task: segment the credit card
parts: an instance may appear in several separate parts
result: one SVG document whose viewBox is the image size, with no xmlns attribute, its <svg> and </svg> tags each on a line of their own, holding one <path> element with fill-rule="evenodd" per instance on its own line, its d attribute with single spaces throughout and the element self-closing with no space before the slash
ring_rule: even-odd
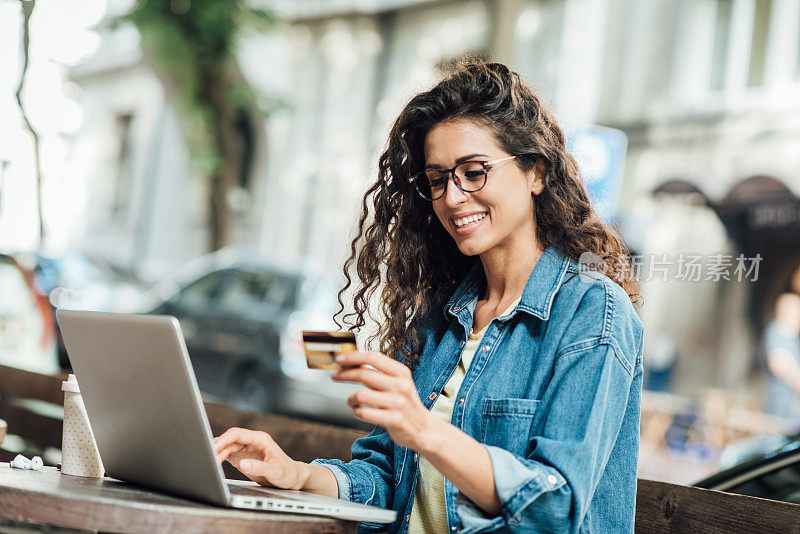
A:
<svg viewBox="0 0 800 534">
<path fill-rule="evenodd" d="M 302 334 L 308 368 L 319 369 L 337 370 L 341 368 L 335 361 L 336 356 L 357 350 L 355 334 L 350 332 L 303 331 Z"/>
</svg>

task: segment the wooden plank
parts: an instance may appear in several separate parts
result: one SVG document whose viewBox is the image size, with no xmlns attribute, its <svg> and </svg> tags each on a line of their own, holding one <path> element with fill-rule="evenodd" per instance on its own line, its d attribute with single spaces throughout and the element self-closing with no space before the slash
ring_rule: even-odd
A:
<svg viewBox="0 0 800 534">
<path fill-rule="evenodd" d="M 639 534 L 701 532 L 705 534 L 734 534 L 754 532 L 761 534 L 800 533 L 800 505 L 757 498 L 642 479 L 638 479 L 635 532 Z"/>
<path fill-rule="evenodd" d="M 213 432 L 217 435 L 234 426 L 266 431 L 296 460 L 309 461 L 319 457 L 349 460 L 351 444 L 366 433 L 361 431 L 271 414 L 247 412 L 207 401 L 206 408 Z M 53 419 L 48 421 L 46 417 L 32 412 L 28 418 L 23 411 L 7 402 L 9 398 L 37 399 L 60 405 L 64 402 L 60 383 L 67 375 L 51 376 L 0 365 L 0 418 L 6 419 L 14 428 L 8 430 L 43 445 L 60 447 L 62 421 Z"/>
<path fill-rule="evenodd" d="M 0 365 L 0 398 L 7 396 L 35 399 L 62 405 L 64 399 L 64 395 L 61 389 L 61 382 L 67 378 L 67 374 L 51 375 L 46 375 L 23 370 L 12 367 Z"/>
<path fill-rule="evenodd" d="M 7 464 L 0 464 L 0 516 L 13 520 L 111 532 L 146 533 L 196 532 L 233 533 L 240 532 L 279 533 L 356 533 L 357 523 L 324 517 L 295 514 L 251 512 L 206 505 L 139 488 L 113 479 L 92 479 L 62 475 L 54 468 L 46 467 L 40 472 L 11 469 Z"/>
<path fill-rule="evenodd" d="M 268 514 L 229 510 L 200 504 L 141 489 L 112 479 L 99 480 L 62 476 L 54 468 L 46 468 L 40 473 L 14 470 L 0 464 L 0 516 L 20 521 L 31 521 L 70 527 L 129 532 L 171 532 L 175 531 L 220 532 L 234 532 L 256 529 L 260 532 L 355 532 L 355 524 L 325 518 L 279 514 Z M 647 480 L 639 480 L 635 532 L 640 533 L 672 533 L 701 532 L 705 534 L 753 532 L 764 533 L 791 533 L 800 531 L 800 506 L 791 504 Z"/>
<path fill-rule="evenodd" d="M 63 424 L 62 420 L 37 413 L 9 401 L 0 403 L 0 419 L 4 419 L 8 424 L 8 433 L 19 435 L 40 448 L 50 447 L 61 448 Z"/>
<path fill-rule="evenodd" d="M 775 533 L 791 532 L 800 534 L 800 506 L 791 504 L 641 479 L 637 486 L 636 533 L 689 532 L 722 533 L 746 532 Z M 270 414 L 247 412 L 207 401 L 205 405 L 213 433 L 217 435 L 234 426 L 269 432 L 289 455 L 300 461 L 309 461 L 315 458 L 336 458 L 346 461 L 350 459 L 350 449 L 353 441 L 366 434 L 361 431 Z M 59 419 L 36 413 L 14 402 L 13 398 L 38 399 L 60 405 L 64 401 L 60 383 L 66 376 L 48 376 L 0 365 L 0 417 L 9 423 L 9 433 L 19 434 L 40 446 L 60 447 L 62 423 Z M 157 512 L 155 523 L 144 522 L 134 529 L 151 530 L 158 525 L 172 525 L 166 515 Z M 99 523 L 101 529 L 113 530 L 122 523 Z M 192 529 L 201 525 L 188 520 L 180 526 Z M 308 530 L 308 532 L 344 532 L 337 526 L 330 530 Z M 14 508 L 6 496 L 0 495 L 1 504 Z M 278 527 L 264 532 L 282 532 L 288 523 Z M 34 521 L 38 519 L 21 514 L 16 519 Z M 215 525 L 215 529 L 227 531 L 227 520 L 225 526 Z M 253 526 L 245 522 L 236 528 L 248 528 Z M 26 508 L 22 502 L 18 502 L 18 509 Z M 62 513 L 66 513 L 64 507 L 56 507 Z M 229 476 L 239 474 L 230 469 Z M 88 510 L 89 518 L 94 512 Z"/>
<path fill-rule="evenodd" d="M 362 431 L 271 414 L 247 412 L 210 402 L 205 402 L 206 410 L 214 435 L 218 435 L 231 427 L 239 427 L 267 432 L 293 459 L 306 462 L 319 458 L 349 460 L 352 443 L 366 433 Z"/>
</svg>

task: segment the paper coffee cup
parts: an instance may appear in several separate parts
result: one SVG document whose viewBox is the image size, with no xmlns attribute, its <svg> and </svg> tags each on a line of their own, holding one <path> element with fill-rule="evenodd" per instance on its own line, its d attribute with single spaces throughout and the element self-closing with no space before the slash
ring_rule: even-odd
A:
<svg viewBox="0 0 800 534">
<path fill-rule="evenodd" d="M 104 477 L 104 470 L 75 374 L 69 374 L 68 381 L 62 382 L 62 389 L 65 393 L 62 444 L 62 452 L 61 473 L 69 475 L 100 478 Z"/>
</svg>

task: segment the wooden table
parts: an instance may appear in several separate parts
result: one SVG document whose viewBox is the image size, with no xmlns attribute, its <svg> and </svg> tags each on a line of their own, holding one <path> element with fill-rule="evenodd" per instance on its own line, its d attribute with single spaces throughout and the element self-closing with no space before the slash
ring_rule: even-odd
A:
<svg viewBox="0 0 800 534">
<path fill-rule="evenodd" d="M 242 511 L 207 505 L 142 489 L 112 478 L 93 479 L 63 475 L 56 468 L 46 467 L 38 472 L 10 468 L 8 463 L 0 463 L 0 518 L 65 527 L 114 532 L 241 532 L 250 531 L 264 533 L 356 533 L 357 522 L 308 515 Z"/>
</svg>

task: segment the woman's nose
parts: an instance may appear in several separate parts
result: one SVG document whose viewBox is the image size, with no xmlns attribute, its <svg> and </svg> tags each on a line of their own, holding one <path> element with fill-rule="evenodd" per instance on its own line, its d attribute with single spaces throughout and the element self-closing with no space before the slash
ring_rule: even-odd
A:
<svg viewBox="0 0 800 534">
<path fill-rule="evenodd" d="M 445 193 L 443 197 L 445 201 L 446 205 L 456 205 L 468 199 L 468 195 L 457 186 L 455 182 L 458 178 L 452 175 L 447 180 Z"/>
</svg>

